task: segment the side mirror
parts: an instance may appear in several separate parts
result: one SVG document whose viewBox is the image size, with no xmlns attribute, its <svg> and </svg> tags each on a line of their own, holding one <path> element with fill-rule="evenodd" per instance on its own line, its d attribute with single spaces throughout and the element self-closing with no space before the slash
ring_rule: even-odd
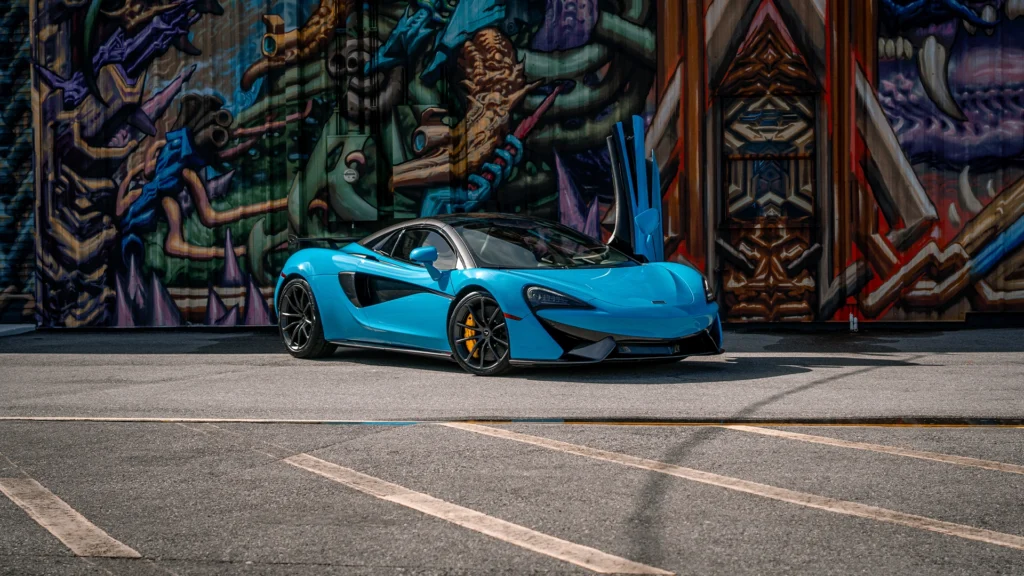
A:
<svg viewBox="0 0 1024 576">
<path fill-rule="evenodd" d="M 425 265 L 429 265 L 435 262 L 438 258 L 437 248 L 430 246 L 420 247 L 412 250 L 410 257 L 412 261 Z"/>
</svg>

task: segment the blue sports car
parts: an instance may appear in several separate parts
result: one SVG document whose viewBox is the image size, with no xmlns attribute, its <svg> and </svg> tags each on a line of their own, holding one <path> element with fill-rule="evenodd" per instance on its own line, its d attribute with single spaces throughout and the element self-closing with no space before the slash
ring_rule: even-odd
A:
<svg viewBox="0 0 1024 576">
<path fill-rule="evenodd" d="M 326 246 L 302 248 L 290 257 L 281 274 L 273 297 L 282 336 L 290 353 L 299 358 L 315 358 L 331 354 L 337 346 L 372 348 L 451 358 L 465 370 L 476 375 L 497 375 L 516 365 L 587 363 L 607 361 L 673 361 L 689 356 L 722 353 L 722 331 L 711 286 L 697 269 L 674 263 L 649 263 L 558 224 L 515 215 L 470 213 L 448 215 L 402 222 L 355 242 L 320 240 Z"/>
</svg>

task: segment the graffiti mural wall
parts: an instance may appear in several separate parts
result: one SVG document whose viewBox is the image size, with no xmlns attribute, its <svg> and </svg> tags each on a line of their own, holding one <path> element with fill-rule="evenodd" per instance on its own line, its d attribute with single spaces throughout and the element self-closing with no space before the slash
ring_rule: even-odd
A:
<svg viewBox="0 0 1024 576">
<path fill-rule="evenodd" d="M 34 321 L 34 292 L 35 246 L 33 212 L 34 198 L 32 160 L 33 148 L 32 139 L 30 38 L 29 31 L 29 2 L 25 1 L 4 2 L 0 7 L 0 68 L 0 170 L 0 322 L 29 323 Z"/>
<path fill-rule="evenodd" d="M 846 0 L 714 0 L 706 13 L 707 89 L 707 137 L 706 223 L 712 227 L 706 272 L 716 278 L 726 319 L 736 321 L 963 320 L 970 312 L 1024 312 L 1024 169 L 1024 110 L 1020 96 L 1024 31 L 1024 1 L 880 0 L 871 3 Z"/>
<path fill-rule="evenodd" d="M 537 213 L 601 236 L 612 205 L 605 140 L 614 123 L 652 108 L 655 61 L 654 3 L 644 0 L 604 3 L 593 0 L 465 0 L 461 2 L 305 0 L 38 0 L 34 11 L 36 117 L 41 130 L 37 152 L 38 322 L 46 326 L 258 325 L 274 322 L 267 300 L 288 251 L 287 236 L 360 236 L 395 220 L 452 211 L 485 209 Z"/>
<path fill-rule="evenodd" d="M 458 211 L 488 210 L 535 214 L 608 240 L 616 215 L 608 141 L 617 123 L 640 115 L 660 171 L 665 257 L 703 269 L 717 289 L 725 320 L 734 322 L 963 320 L 973 312 L 1024 312 L 1024 16 L 1023 0 L 60 0 L 38 0 L 0 7 L 3 22 L 31 29 L 31 49 L 9 49 L 0 92 L 7 95 L 0 138 L 5 151 L 0 198 L 0 304 L 4 322 L 33 317 L 44 327 L 272 324 L 269 298 L 293 236 L 361 236 L 398 220 Z M 34 132 L 27 127 L 29 73 Z"/>
<path fill-rule="evenodd" d="M 924 193 L 919 200 L 926 210 L 922 224 L 901 234 L 893 234 L 894 223 L 905 216 L 899 206 L 879 208 L 879 218 L 873 219 L 871 233 L 887 236 L 891 247 L 860 299 L 859 307 L 865 318 L 922 319 L 960 319 L 966 311 L 1024 310 L 1024 222 L 1020 219 L 1024 212 L 1024 104 L 1021 90 L 1024 77 L 1024 3 L 1015 0 L 976 2 L 943 1 L 920 7 L 895 0 L 883 0 L 879 8 L 877 90 L 879 102 Z"/>
</svg>

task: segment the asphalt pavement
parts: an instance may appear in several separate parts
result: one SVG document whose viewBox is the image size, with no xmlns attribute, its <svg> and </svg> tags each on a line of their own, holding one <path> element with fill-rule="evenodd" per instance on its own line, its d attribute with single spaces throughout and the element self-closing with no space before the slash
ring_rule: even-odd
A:
<svg viewBox="0 0 1024 576">
<path fill-rule="evenodd" d="M 786 419 L 930 417 L 1024 418 L 1024 329 L 877 334 L 726 334 L 727 355 L 695 358 L 667 366 L 605 365 L 550 369 L 523 369 L 501 378 L 474 378 L 447 361 L 346 348 L 323 361 L 301 361 L 288 356 L 276 334 L 196 332 L 34 333 L 0 339 L 4 402 L 0 404 L 0 417 L 22 415 L 370 420 L 436 420 L 524 418 L 701 419 Z"/>
<path fill-rule="evenodd" d="M 0 574 L 572 574 L 593 572 L 704 574 L 1024 574 L 1024 339 L 1024 330 L 914 333 L 727 334 L 727 355 L 655 367 L 628 366 L 519 371 L 504 378 L 473 378 L 444 362 L 352 350 L 315 363 L 291 359 L 273 334 L 193 332 L 39 333 L 0 339 Z"/>
</svg>

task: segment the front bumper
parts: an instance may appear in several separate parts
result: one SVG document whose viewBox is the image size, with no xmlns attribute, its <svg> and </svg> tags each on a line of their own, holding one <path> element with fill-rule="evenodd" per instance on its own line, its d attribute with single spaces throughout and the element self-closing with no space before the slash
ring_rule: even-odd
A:
<svg viewBox="0 0 1024 576">
<path fill-rule="evenodd" d="M 709 307 L 706 314 L 673 318 L 662 318 L 654 322 L 656 328 L 650 329 L 650 323 L 643 322 L 649 329 L 637 328 L 636 317 L 617 323 L 581 312 L 568 320 L 561 314 L 558 320 L 552 318 L 553 314 L 533 316 L 530 320 L 536 323 L 550 344 L 546 346 L 545 354 L 526 359 L 513 357 L 512 363 L 519 365 L 594 363 L 609 361 L 626 362 L 679 359 L 691 356 L 720 354 L 724 352 L 721 324 L 715 308 Z M 619 333 L 627 329 L 631 334 Z"/>
</svg>

